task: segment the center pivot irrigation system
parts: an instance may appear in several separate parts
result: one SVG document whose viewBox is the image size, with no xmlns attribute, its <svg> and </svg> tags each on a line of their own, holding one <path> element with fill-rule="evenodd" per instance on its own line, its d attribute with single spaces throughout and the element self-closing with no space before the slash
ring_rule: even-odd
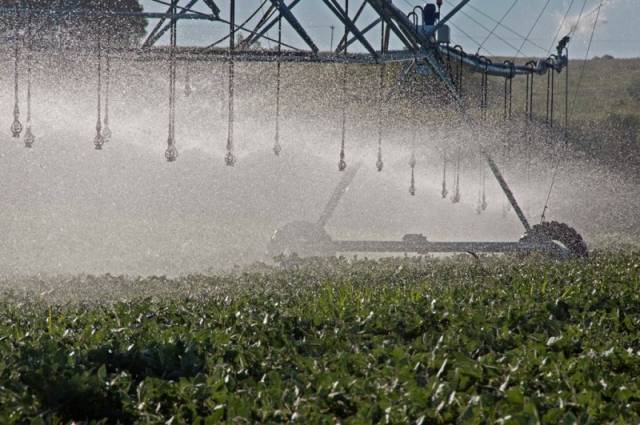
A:
<svg viewBox="0 0 640 425">
<path fill-rule="evenodd" d="M 88 50 L 97 57 L 97 119 L 94 146 L 99 151 L 112 137 L 109 125 L 109 84 L 111 60 L 156 60 L 169 62 L 169 119 L 166 160 L 173 163 L 178 157 L 175 129 L 176 91 L 176 68 L 178 62 L 205 61 L 223 61 L 228 63 L 228 131 L 225 160 L 227 167 L 236 165 L 234 142 L 234 64 L 239 61 L 271 62 L 277 64 L 274 154 L 281 155 L 280 132 L 280 65 L 284 62 L 344 63 L 343 85 L 346 92 L 349 63 L 371 64 L 380 67 L 379 105 L 381 110 L 386 99 L 384 78 L 386 64 L 404 63 L 404 76 L 413 71 L 430 73 L 440 81 L 457 108 L 461 124 L 474 128 L 473 117 L 467 109 L 463 94 L 463 73 L 481 74 L 481 94 L 480 110 L 486 116 L 488 77 L 504 79 L 504 103 L 505 119 L 511 118 L 512 83 L 515 78 L 526 78 L 525 120 L 533 121 L 534 75 L 547 78 L 547 125 L 553 125 L 555 75 L 564 71 L 568 65 L 567 36 L 560 40 L 555 53 L 545 58 L 519 65 L 510 61 L 496 63 L 478 54 L 467 54 L 461 46 L 452 44 L 448 22 L 468 5 L 471 0 L 460 0 L 442 17 L 443 0 L 404 12 L 391 0 L 266 0 L 243 22 L 236 22 L 236 0 L 151 0 L 166 7 L 166 12 L 155 12 L 54 7 L 30 7 L 18 0 L 15 7 L 0 8 L 0 15 L 15 22 L 14 54 L 15 66 L 15 103 L 11 133 L 17 139 L 23 134 L 19 106 L 19 64 L 21 48 L 27 51 L 27 113 L 24 146 L 31 149 L 35 141 L 31 126 L 31 58 L 41 44 L 33 43 L 39 34 L 31 23 L 34 16 L 56 22 L 91 17 L 107 28 L 111 18 L 141 17 L 156 21 L 140 47 L 111 46 L 100 37 Z M 524 236 L 515 242 L 431 242 L 421 235 L 406 235 L 399 241 L 352 241 L 332 239 L 324 228 L 357 173 L 360 163 L 347 167 L 346 144 L 347 101 L 343 101 L 342 132 L 338 168 L 344 174 L 317 223 L 293 222 L 274 232 L 268 251 L 271 256 L 295 253 L 302 256 L 333 255 L 339 252 L 396 252 L 403 253 L 468 252 L 472 253 L 543 252 L 562 257 L 587 256 L 587 247 L 581 236 L 565 223 L 544 222 L 531 226 L 490 153 L 480 145 L 480 150 L 490 169 L 524 228 Z M 333 52 L 321 52 L 306 28 L 311 28 L 296 17 L 296 7 L 304 1 L 313 1 L 317 7 L 324 7 L 344 25 L 344 33 Z M 224 36 L 207 47 L 178 46 L 177 23 L 184 20 L 202 20 L 223 28 Z M 283 23 L 288 24 L 306 47 L 301 50 L 282 41 Z M 380 124 L 376 168 L 382 172 L 382 124 Z M 252 49 L 261 40 L 273 41 L 278 48 L 268 50 Z M 460 200 L 459 180 L 454 180 L 455 188 L 450 200 L 455 203 Z M 169 45 L 161 48 L 154 44 L 168 31 Z M 413 171 L 416 159 L 413 155 L 410 163 L 412 174 L 411 195 L 415 194 Z M 191 93 L 190 77 L 187 73 L 185 84 L 185 96 Z M 366 9 L 373 20 L 362 24 L 363 13 Z M 402 49 L 389 49 L 391 37 Z M 442 198 L 447 197 L 446 180 L 443 179 Z M 349 47 L 359 45 L 358 53 L 349 53 Z M 486 209 L 483 193 L 478 209 Z M 246 36 L 241 42 L 235 36 L 240 33 Z M 229 16 L 222 16 L 223 5 Z"/>
</svg>

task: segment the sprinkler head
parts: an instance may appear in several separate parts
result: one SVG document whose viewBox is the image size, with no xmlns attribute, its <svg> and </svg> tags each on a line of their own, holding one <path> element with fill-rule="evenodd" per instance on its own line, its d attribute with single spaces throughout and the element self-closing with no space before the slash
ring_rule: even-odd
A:
<svg viewBox="0 0 640 425">
<path fill-rule="evenodd" d="M 225 165 L 231 167 L 235 166 L 236 162 L 236 159 L 233 153 L 234 152 L 228 151 L 226 155 L 225 156 Z"/>
<path fill-rule="evenodd" d="M 102 133 L 104 141 L 104 143 L 106 143 L 110 142 L 112 135 L 112 133 L 108 125 L 108 124 L 105 123 L 103 128 Z"/>
<path fill-rule="evenodd" d="M 447 195 L 448 195 L 448 191 L 445 184 L 443 184 L 441 192 L 441 195 L 442 199 L 446 199 Z"/>
<path fill-rule="evenodd" d="M 13 138 L 19 138 L 22 132 L 23 128 L 23 127 L 18 118 L 15 118 L 11 126 L 11 130 Z"/>
<path fill-rule="evenodd" d="M 103 146 L 105 141 L 101 133 L 99 132 L 97 132 L 94 142 L 95 150 L 101 150 Z"/>
<path fill-rule="evenodd" d="M 279 143 L 276 143 L 273 148 L 274 154 L 277 156 L 279 156 L 282 150 L 282 149 Z"/>
<path fill-rule="evenodd" d="M 347 165 L 344 159 L 340 159 L 339 163 L 338 164 L 338 170 L 341 172 L 345 171 L 347 167 Z"/>
<path fill-rule="evenodd" d="M 412 184 L 409 189 L 409 193 L 411 196 L 415 196 L 416 192 L 416 190 L 414 186 Z"/>
<path fill-rule="evenodd" d="M 384 164 L 382 160 L 380 159 L 378 159 L 376 163 L 376 167 L 379 173 L 380 172 L 383 170 Z"/>
<path fill-rule="evenodd" d="M 172 138 L 169 138 L 168 145 L 168 146 L 165 152 L 165 158 L 167 162 L 174 162 L 177 160 L 178 156 L 178 151 Z"/>
<path fill-rule="evenodd" d="M 30 126 L 27 126 L 25 131 L 24 140 L 25 148 L 32 148 L 33 145 L 35 141 L 35 137 L 32 132 Z"/>
</svg>

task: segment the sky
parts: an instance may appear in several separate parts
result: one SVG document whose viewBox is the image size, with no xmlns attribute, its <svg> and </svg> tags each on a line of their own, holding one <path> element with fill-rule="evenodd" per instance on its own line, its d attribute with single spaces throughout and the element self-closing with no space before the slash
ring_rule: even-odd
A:
<svg viewBox="0 0 640 425">
<path fill-rule="evenodd" d="M 598 17 L 592 44 L 588 53 L 589 57 L 607 54 L 617 57 L 640 57 L 640 35 L 637 31 L 637 25 L 640 21 L 640 0 L 472 0 L 460 13 L 451 20 L 453 43 L 462 45 L 468 53 L 479 51 L 483 55 L 516 57 L 547 56 L 557 34 L 565 35 L 575 28 L 570 50 L 571 57 L 586 57 L 591 34 Z M 340 38 L 341 26 L 321 0 L 302 0 L 294 10 L 295 14 L 321 50 L 328 50 L 331 42 L 331 25 L 336 27 L 335 39 Z M 180 44 L 193 45 L 209 45 L 224 32 L 223 24 L 199 21 L 182 21 L 179 26 L 178 39 Z M 238 22 L 244 20 L 259 7 L 263 0 L 238 0 L 237 5 Z M 302 49 L 305 45 L 292 30 L 285 25 L 284 41 Z M 154 0 L 141 0 L 146 11 L 162 11 L 167 7 Z M 394 4 L 407 13 L 414 5 L 425 4 L 414 0 L 395 0 Z M 360 19 L 368 24 L 375 18 L 368 6 Z M 447 13 L 459 0 L 445 0 L 442 12 Z M 228 17 L 227 0 L 216 1 L 221 8 L 223 17 Z M 362 2 L 351 0 L 351 11 L 355 10 Z M 371 31 L 371 41 L 378 41 L 378 31 Z M 205 4 L 201 2 L 195 10 L 207 11 Z M 582 17 L 578 24 L 578 18 L 584 6 Z M 153 28 L 155 21 L 150 21 L 149 28 Z M 187 4 L 187 0 L 180 0 L 181 5 Z M 269 34 L 275 38 L 275 30 Z M 165 37 L 160 43 L 168 42 Z"/>
</svg>

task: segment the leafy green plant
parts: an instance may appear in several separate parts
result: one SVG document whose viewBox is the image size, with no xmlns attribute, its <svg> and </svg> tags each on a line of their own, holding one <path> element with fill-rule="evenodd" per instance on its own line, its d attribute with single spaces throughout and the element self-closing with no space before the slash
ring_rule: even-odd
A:
<svg viewBox="0 0 640 425">
<path fill-rule="evenodd" d="M 101 423 L 252 423 L 257 422 L 340 423 L 637 423 L 640 419 L 640 260 L 640 253 L 595 253 L 591 259 L 564 262 L 542 259 L 485 258 L 472 262 L 462 257 L 446 260 L 419 258 L 369 260 L 311 259 L 290 270 L 275 266 L 265 266 L 228 275 L 138 279 L 95 277 L 74 280 L 67 299 L 50 297 L 55 302 L 34 301 L 35 295 L 6 295 L 0 303 L 0 423 L 66 423 L 74 420 Z M 71 283 L 50 281 L 51 290 Z"/>
</svg>

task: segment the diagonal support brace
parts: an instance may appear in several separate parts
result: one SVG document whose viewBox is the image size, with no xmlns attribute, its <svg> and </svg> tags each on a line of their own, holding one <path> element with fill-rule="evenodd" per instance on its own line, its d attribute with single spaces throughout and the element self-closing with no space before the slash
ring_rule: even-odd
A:
<svg viewBox="0 0 640 425">
<path fill-rule="evenodd" d="M 352 20 L 352 24 L 353 22 L 354 26 L 362 13 L 367 3 L 366 0 L 360 5 L 360 6 L 357 11 Z M 336 53 L 339 53 L 344 49 L 344 45 L 347 41 L 348 34 L 344 34 L 340 41 L 339 41 L 338 45 L 336 49 Z"/>
<path fill-rule="evenodd" d="M 170 18 L 169 22 L 164 25 L 163 27 L 159 28 L 164 22 L 164 19 L 159 22 L 156 26 L 152 32 L 147 38 L 143 44 L 142 48 L 150 47 L 156 43 L 171 27 L 181 17 L 185 15 L 198 0 L 192 0 L 179 12 Z"/>
<path fill-rule="evenodd" d="M 323 0 L 326 5 L 347 28 L 349 32 L 353 33 L 358 40 L 375 59 L 378 60 L 379 56 L 375 49 L 373 48 L 360 31 L 349 18 L 346 13 L 336 1 L 337 0 Z"/>
<path fill-rule="evenodd" d="M 293 14 L 290 9 L 285 3 L 284 0 L 270 0 L 273 5 L 278 8 L 282 16 L 306 43 L 315 55 L 317 55 L 319 50 L 313 41 Z"/>
</svg>

